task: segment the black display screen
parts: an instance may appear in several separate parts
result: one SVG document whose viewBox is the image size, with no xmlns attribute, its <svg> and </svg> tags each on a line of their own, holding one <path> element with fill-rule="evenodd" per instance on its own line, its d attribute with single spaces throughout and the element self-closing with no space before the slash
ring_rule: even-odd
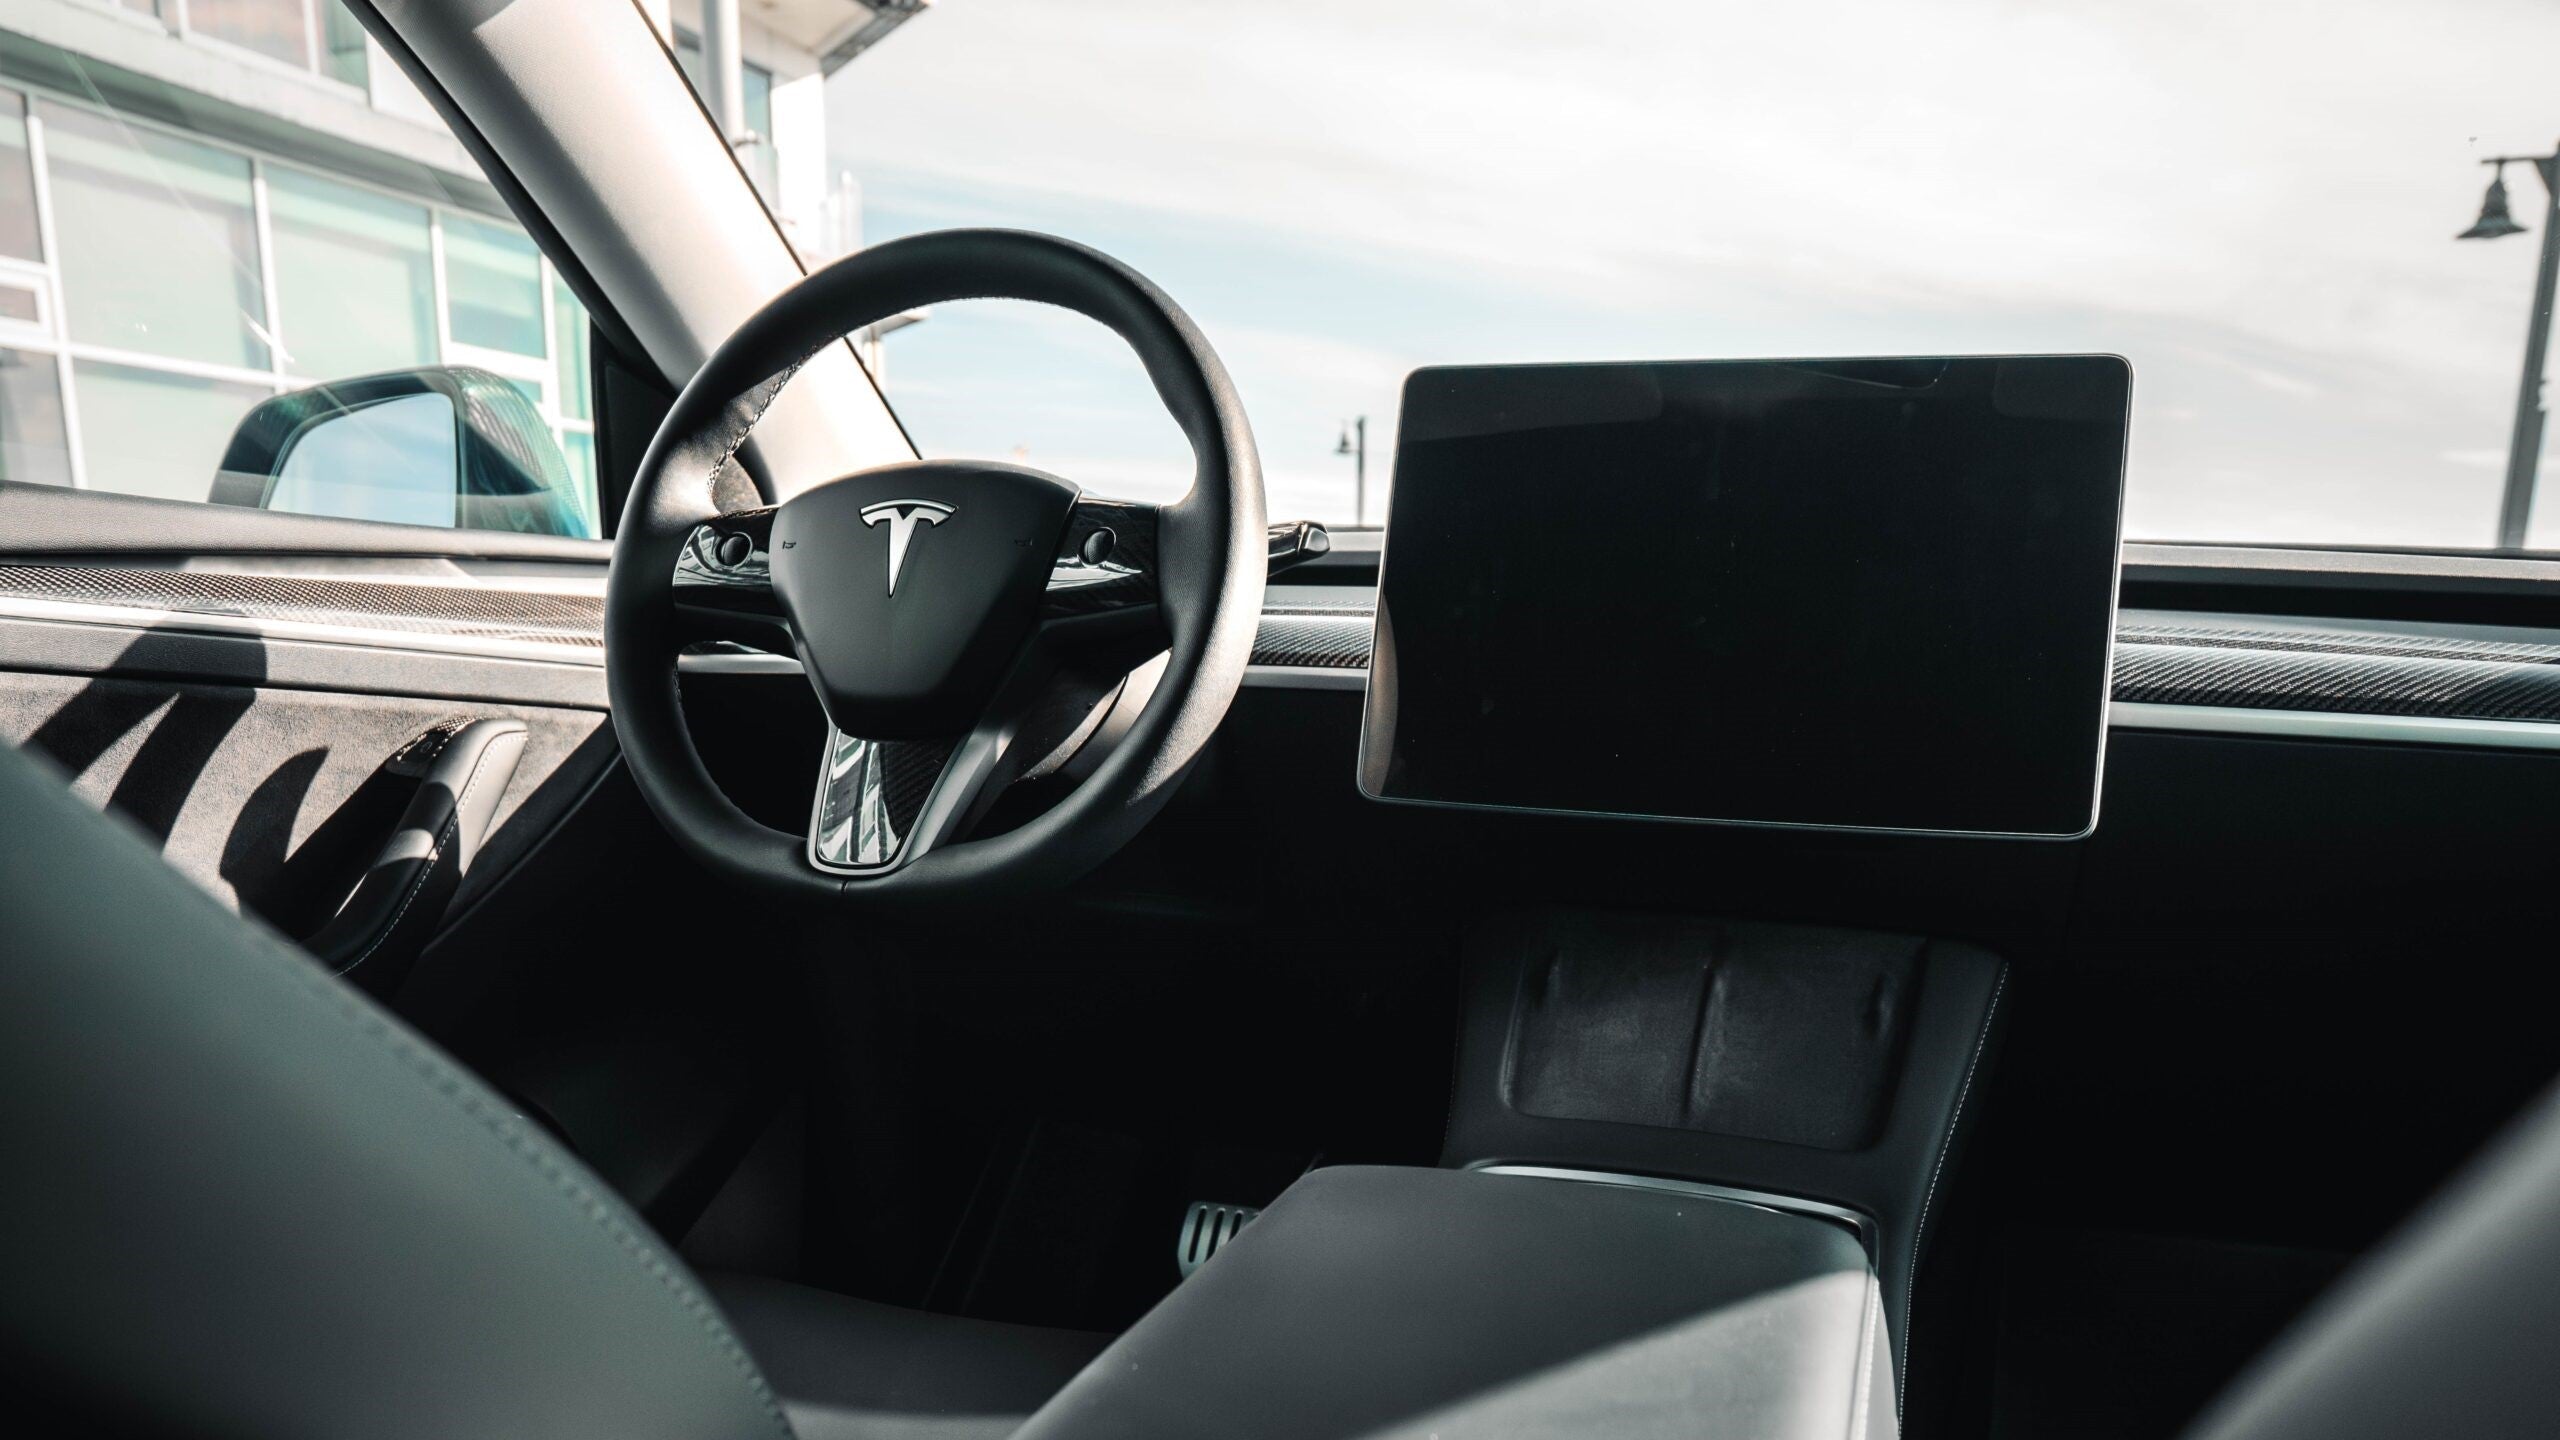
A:
<svg viewBox="0 0 2560 1440">
<path fill-rule="evenodd" d="M 1386 800 L 1750 823 L 2068 837 L 2093 827 L 2104 734 L 2130 386 L 2129 366 L 2114 356 L 1446 367 L 1415 372 L 1405 389 L 1362 746 L 1361 788 Z"/>
</svg>

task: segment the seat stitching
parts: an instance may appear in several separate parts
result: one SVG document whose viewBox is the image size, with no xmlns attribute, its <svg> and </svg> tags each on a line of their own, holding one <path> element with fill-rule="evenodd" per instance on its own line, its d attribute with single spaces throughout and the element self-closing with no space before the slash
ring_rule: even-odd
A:
<svg viewBox="0 0 2560 1440">
<path fill-rule="evenodd" d="M 371 956 L 393 935 L 430 877 L 446 846 L 456 835 L 470 796 L 497 744 L 493 742 L 476 757 L 471 771 L 448 819 L 441 828 L 418 874 L 410 883 L 407 893 L 389 923 L 364 950 L 336 972 L 341 975 L 349 974 Z M 520 728 L 512 733 L 525 734 Z"/>
<path fill-rule="evenodd" d="M 828 342 L 822 342 L 819 346 L 780 372 L 772 381 L 754 410 L 728 439 L 720 455 L 710 468 L 706 484 L 716 489 L 720 473 L 731 462 L 754 428 L 782 391 L 814 354 Z"/>
<path fill-rule="evenodd" d="M 1925 1247 L 1926 1231 L 1934 1196 L 1978 1067 L 1993 1027 L 2005 984 L 2007 970 L 2004 964 L 1998 974 L 1955 1105 L 1939 1147 L 1915 1231 L 1910 1274 L 1904 1297 L 1904 1333 L 1897 1373 L 1896 1412 L 1899 1417 L 1906 1392 L 1912 1334 L 1912 1319 L 1920 1259 Z"/>
<path fill-rule="evenodd" d="M 782 1436 L 793 1434 L 770 1388 L 734 1336 L 701 1296 L 693 1292 L 585 1183 L 529 1142 L 512 1116 L 494 1114 L 434 1057 L 340 997 L 335 997 L 345 1013 L 537 1171 L 673 1296 L 737 1373 Z"/>
<path fill-rule="evenodd" d="M 335 978 L 271 941 L 253 947 L 268 958 L 250 969 L 287 982 L 320 1001 L 421 1078 L 533 1170 L 673 1297 L 735 1371 L 783 1440 L 794 1440 L 794 1433 L 771 1388 L 723 1320 L 696 1288 L 688 1285 L 577 1175 L 531 1142 L 515 1115 L 492 1110 L 455 1066 L 400 1030 Z"/>
</svg>

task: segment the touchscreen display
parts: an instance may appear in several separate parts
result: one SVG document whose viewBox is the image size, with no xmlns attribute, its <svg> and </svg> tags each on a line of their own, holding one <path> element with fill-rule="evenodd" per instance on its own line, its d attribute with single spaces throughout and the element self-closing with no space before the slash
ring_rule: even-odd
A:
<svg viewBox="0 0 2560 1440">
<path fill-rule="evenodd" d="M 1361 788 L 1381 800 L 1802 826 L 2070 837 L 2094 826 L 2105 724 L 2130 385 L 2127 363 L 2110 355 L 1981 358 L 1701 362 L 1423 369 L 1406 384 L 1362 741 Z"/>
</svg>

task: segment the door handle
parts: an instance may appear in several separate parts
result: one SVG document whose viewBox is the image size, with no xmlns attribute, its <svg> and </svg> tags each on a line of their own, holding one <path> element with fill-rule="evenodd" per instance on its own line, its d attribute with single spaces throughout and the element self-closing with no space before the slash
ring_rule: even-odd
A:
<svg viewBox="0 0 2560 1440">
<path fill-rule="evenodd" d="M 437 727 L 410 744 L 385 768 L 417 768 L 418 785 L 396 827 L 336 914 L 303 942 L 304 948 L 340 977 L 375 995 L 388 994 L 408 972 L 435 932 L 458 885 L 485 841 L 530 735 L 524 722 L 510 719 L 485 719 Z"/>
</svg>

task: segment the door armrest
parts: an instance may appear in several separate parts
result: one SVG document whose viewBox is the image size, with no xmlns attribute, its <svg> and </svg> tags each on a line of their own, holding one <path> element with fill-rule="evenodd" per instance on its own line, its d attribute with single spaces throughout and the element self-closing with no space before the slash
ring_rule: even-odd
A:
<svg viewBox="0 0 2560 1440">
<path fill-rule="evenodd" d="M 414 745 L 435 747 L 426 755 L 394 757 L 392 769 L 406 762 L 423 765 L 417 788 L 393 833 L 338 912 L 302 945 L 327 968 L 373 994 L 387 994 L 404 977 L 442 921 L 448 903 L 486 838 L 527 743 L 528 727 L 515 719 L 485 719 L 431 732 Z"/>
</svg>

